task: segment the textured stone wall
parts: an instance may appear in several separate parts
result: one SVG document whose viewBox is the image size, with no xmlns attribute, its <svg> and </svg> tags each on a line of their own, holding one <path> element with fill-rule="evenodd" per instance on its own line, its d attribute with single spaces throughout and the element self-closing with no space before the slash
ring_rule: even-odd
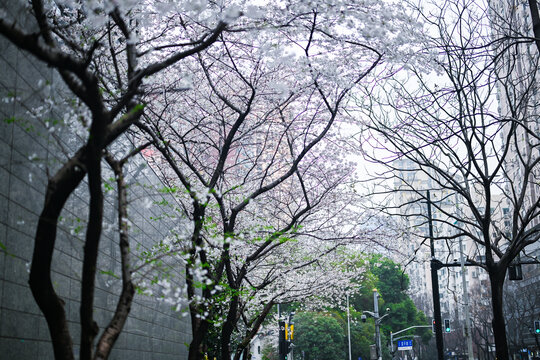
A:
<svg viewBox="0 0 540 360">
<path fill-rule="evenodd" d="M 0 36 L 0 359 L 52 359 L 53 355 L 47 325 L 31 294 L 27 283 L 36 226 L 44 199 L 47 177 L 53 174 L 68 156 L 76 150 L 83 140 L 68 126 L 62 124 L 66 113 L 57 105 L 69 97 L 58 74 L 26 53 L 19 50 Z M 182 359 L 187 357 L 186 342 L 190 341 L 190 323 L 165 304 L 145 295 L 136 295 L 131 314 L 110 358 L 115 359 Z M 78 345 L 80 330 L 79 323 L 80 285 L 82 270 L 83 242 L 88 211 L 88 198 L 86 183 L 82 183 L 69 200 L 64 210 L 55 248 L 52 276 L 56 291 L 66 302 L 65 307 L 74 342 Z M 169 209 L 159 205 L 164 195 L 157 191 L 162 185 L 140 155 L 126 167 L 129 174 L 129 216 L 131 223 L 130 235 L 134 255 L 166 236 L 174 220 L 164 220 L 162 215 Z M 100 247 L 94 315 L 101 329 L 107 324 L 115 308 L 121 281 L 110 274 L 120 274 L 115 189 L 106 192 L 105 216 L 106 221 Z M 4 10 L 16 15 L 22 5 L 10 0 L 0 6 Z M 53 98 L 56 105 L 46 106 L 38 119 L 30 115 Z M 123 137 L 120 141 L 122 147 L 130 146 L 129 139 Z M 24 23 L 26 18 L 21 16 L 19 26 L 32 26 Z M 108 169 L 104 177 L 112 176 Z"/>
</svg>

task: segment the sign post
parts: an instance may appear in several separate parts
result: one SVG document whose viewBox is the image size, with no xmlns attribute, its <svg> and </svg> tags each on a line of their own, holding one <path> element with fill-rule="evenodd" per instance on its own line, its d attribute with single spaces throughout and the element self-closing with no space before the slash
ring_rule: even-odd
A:
<svg viewBox="0 0 540 360">
<path fill-rule="evenodd" d="M 412 326 L 405 329 L 400 330 L 394 333 L 395 332 L 390 332 L 391 351 L 392 354 L 394 354 L 394 342 L 395 336 L 399 334 L 414 328 L 428 328 L 432 326 L 428 325 L 414 325 L 416 326 Z"/>
<path fill-rule="evenodd" d="M 398 340 L 398 350 L 412 350 L 413 348 L 413 341 L 411 340 Z"/>
</svg>

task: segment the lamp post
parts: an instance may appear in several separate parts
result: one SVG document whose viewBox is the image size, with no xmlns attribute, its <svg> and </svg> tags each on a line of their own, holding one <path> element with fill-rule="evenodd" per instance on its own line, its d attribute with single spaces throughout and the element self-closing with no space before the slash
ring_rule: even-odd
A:
<svg viewBox="0 0 540 360">
<path fill-rule="evenodd" d="M 375 342 L 377 357 L 378 360 L 382 360 L 381 342 L 380 335 L 380 324 L 385 317 L 389 315 L 390 308 L 386 308 L 387 314 L 380 317 L 378 309 L 378 299 L 379 295 L 377 289 L 373 289 L 374 305 L 374 312 L 367 311 L 363 311 L 364 314 L 369 314 L 374 318 L 375 322 Z M 361 319 L 364 323 L 366 320 L 366 316 L 362 315 Z"/>
<path fill-rule="evenodd" d="M 348 336 L 348 350 L 349 360 L 352 360 L 351 353 L 351 347 L 350 328 L 350 319 L 349 300 L 349 294 L 348 292 L 346 293 L 347 299 L 347 318 Z"/>
</svg>

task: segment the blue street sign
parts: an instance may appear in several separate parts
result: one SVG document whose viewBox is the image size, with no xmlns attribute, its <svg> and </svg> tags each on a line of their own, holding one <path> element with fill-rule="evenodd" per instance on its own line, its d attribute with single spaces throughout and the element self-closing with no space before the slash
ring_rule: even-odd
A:
<svg viewBox="0 0 540 360">
<path fill-rule="evenodd" d="M 398 350 L 412 350 L 413 348 L 413 344 L 412 340 L 399 340 L 398 343 Z"/>
</svg>

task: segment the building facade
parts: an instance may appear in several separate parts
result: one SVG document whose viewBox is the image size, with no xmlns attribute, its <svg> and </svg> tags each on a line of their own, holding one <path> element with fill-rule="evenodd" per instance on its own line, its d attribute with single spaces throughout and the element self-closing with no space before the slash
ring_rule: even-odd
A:
<svg viewBox="0 0 540 360">
<path fill-rule="evenodd" d="M 84 141 L 70 126 L 70 107 L 62 108 L 63 95 L 66 91 L 58 74 L 0 36 L 0 213 L 0 359 L 54 359 L 53 350 L 47 324 L 31 293 L 28 283 L 29 268 L 32 257 L 36 227 L 45 196 L 47 180 L 59 167 Z M 109 358 L 138 360 L 149 359 L 187 359 L 187 346 L 191 338 L 190 317 L 183 317 L 169 305 L 152 296 L 136 294 L 127 322 Z M 87 187 L 84 182 L 69 199 L 60 219 L 52 266 L 52 280 L 56 291 L 63 300 L 77 359 L 80 331 L 79 316 L 84 236 L 88 217 L 89 197 Z M 165 199 L 165 195 L 155 190 L 162 186 L 143 156 L 134 158 L 125 168 L 127 174 L 131 247 L 133 263 L 137 262 L 137 255 L 150 248 L 153 243 L 167 237 L 172 224 L 165 221 L 156 221 L 167 209 L 156 205 Z M 105 174 L 112 191 L 105 191 L 105 221 L 99 249 L 94 306 L 94 317 L 101 331 L 109 322 L 116 307 L 121 286 L 120 273 L 120 253 L 118 242 L 116 192 L 114 188 L 114 176 L 104 163 Z M 3 1 L 0 9 L 16 17 L 24 3 L 17 1 Z M 117 151 L 130 144 L 128 138 L 122 138 L 112 150 Z M 27 26 L 28 19 L 20 14 L 18 26 Z M 140 285 L 146 275 L 134 273 L 134 278 Z M 182 278 L 182 269 L 178 269 L 177 280 Z"/>
<path fill-rule="evenodd" d="M 506 159 L 505 168 L 511 186 L 506 189 L 509 195 L 517 189 L 524 189 L 515 196 L 507 196 L 507 206 L 509 210 L 506 216 L 506 230 L 512 232 L 512 212 L 517 211 L 521 218 L 527 218 L 527 209 L 536 208 L 535 215 L 526 227 L 527 231 L 540 226 L 540 217 L 538 213 L 540 194 L 540 167 L 537 163 L 540 156 L 540 97 L 538 81 L 538 62 L 540 58 L 540 50 L 534 41 L 530 41 L 533 37 L 531 12 L 528 1 L 509 0 L 500 0 L 491 3 L 490 13 L 492 38 L 500 43 L 499 47 L 507 46 L 513 41 L 514 45 L 504 52 L 498 68 L 499 78 L 497 85 L 499 110 L 499 116 L 504 119 L 510 119 L 516 124 L 515 129 L 507 124 L 501 138 L 503 143 L 511 131 L 515 131 Z M 540 355 L 540 336 L 533 332 L 534 321 L 540 320 L 540 264 L 533 264 L 540 260 L 540 241 L 536 241 L 522 251 L 516 261 L 528 263 L 520 266 L 517 273 L 519 280 L 506 282 L 505 310 L 509 337 L 510 351 L 515 358 L 530 358 Z M 528 38 L 529 41 L 519 41 Z"/>
</svg>

